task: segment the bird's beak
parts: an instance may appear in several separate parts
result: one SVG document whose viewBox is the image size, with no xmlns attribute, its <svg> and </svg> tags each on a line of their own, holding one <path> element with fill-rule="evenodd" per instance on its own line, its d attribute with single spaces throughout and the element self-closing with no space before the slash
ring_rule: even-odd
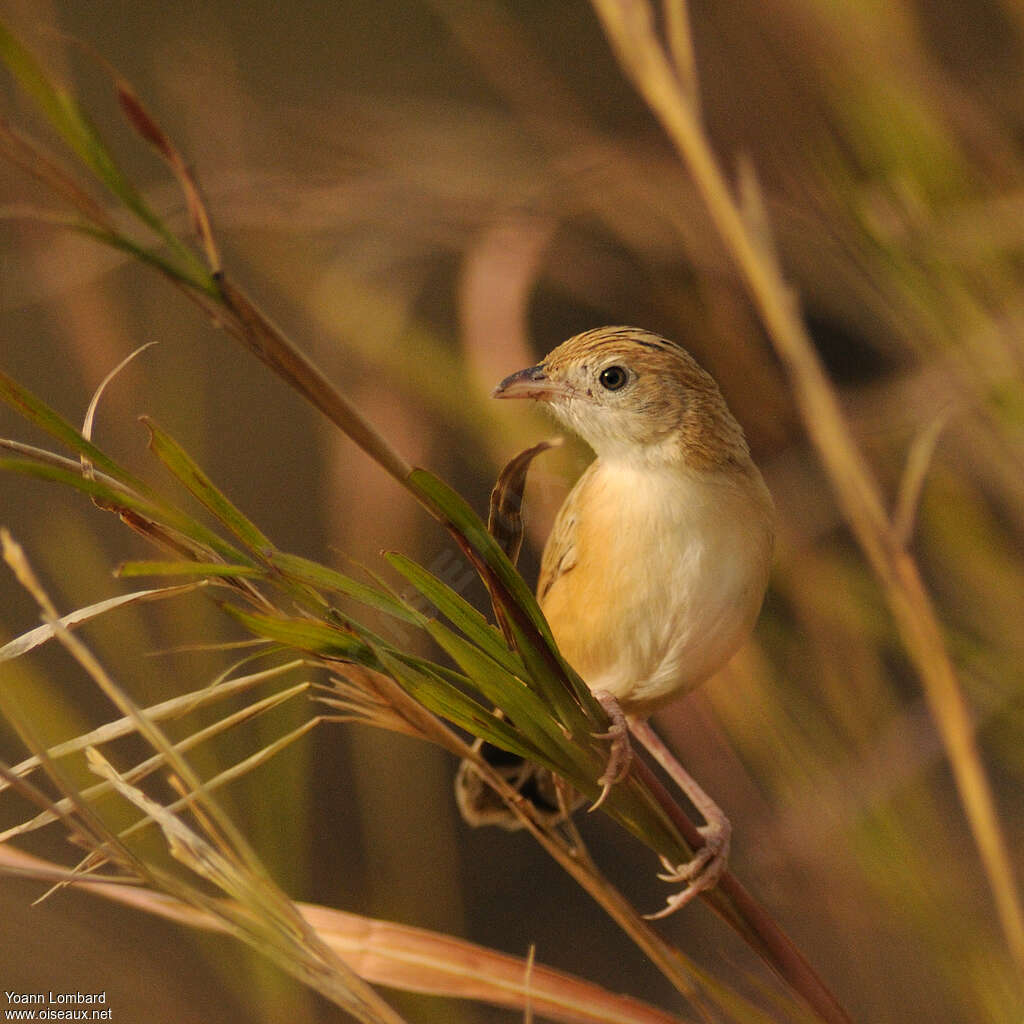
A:
<svg viewBox="0 0 1024 1024">
<path fill-rule="evenodd" d="M 492 397 L 505 399 L 516 398 L 523 398 L 541 400 L 549 400 L 564 393 L 564 387 L 549 378 L 542 363 L 519 371 L 501 381 L 492 392 Z"/>
</svg>

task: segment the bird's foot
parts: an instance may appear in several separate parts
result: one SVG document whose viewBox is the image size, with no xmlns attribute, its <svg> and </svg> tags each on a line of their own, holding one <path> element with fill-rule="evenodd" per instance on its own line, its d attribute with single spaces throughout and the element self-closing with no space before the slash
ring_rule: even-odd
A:
<svg viewBox="0 0 1024 1024">
<path fill-rule="evenodd" d="M 611 720 L 610 728 L 604 732 L 594 734 L 596 738 L 610 740 L 609 757 L 604 771 L 598 781 L 602 788 L 598 798 L 588 810 L 594 811 L 602 805 L 614 785 L 620 782 L 628 775 L 633 755 L 626 718 L 616 698 L 608 691 L 595 691 L 594 695 Z"/>
<path fill-rule="evenodd" d="M 700 893 L 715 887 L 727 867 L 731 840 L 731 825 L 724 819 L 724 828 L 720 823 L 701 827 L 699 831 L 706 841 L 690 860 L 681 865 L 674 865 L 665 858 L 660 858 L 665 871 L 657 876 L 668 883 L 684 883 L 684 888 L 668 897 L 665 909 L 645 916 L 649 921 L 667 917 L 685 906 Z"/>
</svg>

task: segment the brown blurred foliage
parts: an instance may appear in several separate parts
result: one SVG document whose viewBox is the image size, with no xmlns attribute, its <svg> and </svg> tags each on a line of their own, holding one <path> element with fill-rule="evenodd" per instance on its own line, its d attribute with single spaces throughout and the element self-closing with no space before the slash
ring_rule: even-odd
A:
<svg viewBox="0 0 1024 1024">
<path fill-rule="evenodd" d="M 747 433 L 779 507 L 781 536 L 774 582 L 756 638 L 718 679 L 662 716 L 662 729 L 735 823 L 734 866 L 814 958 L 858 1021 L 1014 1020 L 1015 979 L 942 748 L 876 582 L 845 525 L 800 423 L 786 380 L 684 168 L 616 65 L 589 5 L 444 1 L 240 5 L 55 5 L 25 0 L 4 14 L 84 98 L 158 208 L 186 223 L 164 171 L 132 145 L 82 39 L 124 73 L 193 160 L 230 267 L 412 462 L 438 470 L 481 508 L 499 465 L 553 428 L 520 408 L 490 408 L 488 388 L 573 332 L 604 323 L 635 323 L 682 341 L 716 376 Z M 1018 5 L 981 0 L 939 4 L 744 0 L 691 6 L 704 120 L 725 167 L 755 166 L 779 255 L 858 441 L 894 508 L 915 442 L 942 423 L 926 468 L 911 542 L 966 692 L 1011 851 L 1024 849 L 1024 150 L 1024 18 Z M 154 479 L 136 416 L 145 411 L 181 439 L 225 491 L 281 546 L 321 560 L 380 568 L 379 549 L 401 549 L 457 583 L 465 576 L 451 547 L 392 482 L 144 268 L 69 235 L 5 219 L 0 237 L 0 354 L 5 369 L 78 422 L 97 383 L 133 347 L 158 340 L 104 396 L 95 436 Z M 452 810 L 451 765 L 441 754 L 380 732 L 325 729 L 230 792 L 229 804 L 285 889 L 296 896 L 449 931 L 520 954 L 534 941 L 540 959 L 649 998 L 671 1000 L 662 981 L 525 837 L 466 832 Z M 289 983 L 235 970 L 226 942 L 185 949 L 180 934 L 62 894 L 36 912 L 14 891 L 0 936 L 3 988 L 50 987 L 53 961 L 83 963 L 80 987 L 121 986 L 115 1020 L 160 1000 L 149 1019 L 334 1019 Z M 0 479 L 0 520 L 20 538 L 66 609 L 118 592 L 108 567 L 149 552 L 79 497 L 9 477 Z M 148 654 L 236 635 L 199 600 L 137 612 L 89 629 L 89 641 L 145 701 L 199 685 L 227 664 L 223 653 Z M 4 677 L 64 735 L 104 713 L 88 690 L 68 706 L 74 675 L 61 655 L 47 652 Z M 686 950 L 743 986 L 754 963 L 707 911 L 694 907 L 665 925 Z M 572 444 L 539 467 L 530 490 L 528 573 L 556 505 L 588 454 Z M 651 863 L 593 819 L 583 825 L 596 855 L 640 904 L 661 905 Z M 0 579 L 0 641 L 35 624 L 34 607 L 8 578 Z M 0 164 L 0 203 L 31 200 L 33 184 Z M 451 1008 L 401 1001 L 416 1020 L 453 1020 Z M 133 980 L 110 967 L 129 951 L 142 964 Z M 19 423 L 0 410 L 2 434 L 24 436 Z M 460 1021 L 508 1020 L 465 1008 Z M 11 90 L 4 109 L 31 120 Z"/>
</svg>

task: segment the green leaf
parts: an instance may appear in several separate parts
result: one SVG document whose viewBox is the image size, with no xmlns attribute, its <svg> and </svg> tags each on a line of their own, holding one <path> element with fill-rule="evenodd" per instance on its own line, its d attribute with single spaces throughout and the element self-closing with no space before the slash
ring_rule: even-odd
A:
<svg viewBox="0 0 1024 1024">
<path fill-rule="evenodd" d="M 456 725 L 496 746 L 528 759 L 548 764 L 548 759 L 532 746 L 507 722 L 502 720 L 439 675 L 421 666 L 414 665 L 385 650 L 377 650 L 381 668 L 416 700 L 429 710 Z"/>
<path fill-rule="evenodd" d="M 483 615 L 452 589 L 409 558 L 397 553 L 390 553 L 385 556 L 388 562 L 400 573 L 458 629 L 510 673 L 522 676 L 524 671 L 522 663 L 514 652 L 509 649 L 501 632 L 489 623 Z"/>
<path fill-rule="evenodd" d="M 564 737 L 564 729 L 553 720 L 558 704 L 546 698 L 552 693 L 564 698 L 566 691 L 560 662 L 532 656 L 529 671 L 517 652 L 509 650 L 503 635 L 457 593 L 405 556 L 393 553 L 386 556 L 389 562 L 449 619 L 472 643 L 468 643 L 439 623 L 430 620 L 425 627 L 439 644 L 457 662 L 480 692 L 509 715 L 534 743 L 549 751 L 549 755 L 563 765 L 576 762 L 575 758 L 565 756 L 567 748 L 558 741 Z M 595 722 L 573 703 L 567 716 L 562 709 L 560 721 L 573 730 L 593 731 Z M 520 637 L 522 648 L 532 655 L 534 646 L 524 635 Z M 594 701 L 593 715 L 602 715 Z M 561 758 L 551 748 L 552 741 L 561 753 Z"/>
<path fill-rule="evenodd" d="M 507 714 L 517 728 L 539 749 L 546 752 L 546 760 L 561 765 L 576 763 L 567 744 L 564 731 L 554 717 L 551 709 L 520 679 L 506 670 L 478 648 L 437 621 L 431 621 L 426 627 L 439 646 L 453 658 L 469 679 L 469 684 L 475 688 L 487 699 Z"/>
<path fill-rule="evenodd" d="M 342 594 L 367 606 L 413 625 L 422 626 L 424 618 L 392 595 L 356 580 L 338 571 L 302 557 L 274 550 L 265 556 L 267 563 L 282 574 L 302 583 L 319 589 Z"/>
<path fill-rule="evenodd" d="M 90 462 L 99 470 L 143 496 L 155 499 L 155 492 L 142 481 L 125 470 L 81 434 L 79 430 L 31 392 L 0 370 L 0 398 L 21 416 L 53 437 Z"/>
<path fill-rule="evenodd" d="M 261 556 L 274 550 L 273 544 L 213 483 L 205 473 L 180 445 L 149 418 L 144 416 L 142 421 L 150 431 L 150 446 L 154 453 L 173 475 L 226 527 L 248 547 Z"/>
<path fill-rule="evenodd" d="M 491 595 L 507 616 L 520 654 L 527 668 L 527 682 L 544 695 L 568 729 L 575 731 L 588 718 L 604 721 L 598 705 L 583 682 L 566 664 L 558 651 L 549 627 L 531 591 L 478 516 L 461 496 L 440 479 L 421 469 L 414 469 L 407 480 L 410 488 L 445 520 L 449 523 L 493 575 L 499 589 Z"/>
<path fill-rule="evenodd" d="M 270 639 L 296 649 L 353 662 L 373 668 L 379 668 L 375 653 L 360 637 L 313 620 L 249 612 L 229 603 L 222 603 L 223 610 L 255 635 Z"/>
<path fill-rule="evenodd" d="M 196 544 L 213 551 L 232 562 L 244 560 L 245 556 L 208 529 L 178 510 L 149 502 L 131 491 L 120 489 L 98 479 L 86 477 L 77 472 L 55 465 L 36 462 L 24 459 L 0 458 L 0 471 L 16 472 L 22 475 L 67 485 L 92 497 L 100 504 L 118 511 L 124 510 L 132 512 L 144 520 L 175 531 Z"/>
<path fill-rule="evenodd" d="M 119 199 L 130 211 L 164 240 L 189 270 L 183 273 L 188 279 L 211 294 L 215 294 L 211 275 L 191 250 L 183 244 L 147 204 L 133 184 L 120 170 L 98 132 L 70 93 L 54 83 L 33 55 L 0 20 L 0 57 L 25 92 L 36 104 L 44 116 L 70 149 L 107 189 Z"/>
<path fill-rule="evenodd" d="M 86 236 L 127 253 L 145 263 L 150 264 L 173 280 L 179 282 L 202 292 L 213 299 L 220 300 L 220 294 L 212 275 L 188 252 L 190 258 L 185 266 L 180 266 L 160 253 L 137 242 L 126 235 L 91 225 L 83 221 L 77 221 L 67 226 Z M 180 245 L 175 238 L 174 250 L 178 252 Z"/>
<path fill-rule="evenodd" d="M 580 732 L 593 732 L 598 725 L 601 731 L 607 727 L 607 715 L 587 686 L 561 656 L 557 649 L 510 617 L 510 626 L 515 646 L 524 666 L 525 676 L 536 691 L 557 708 L 563 725 L 574 735 Z"/>
<path fill-rule="evenodd" d="M 0 21 L 0 56 L 21 87 L 37 105 L 42 113 L 68 146 L 91 171 L 113 192 L 127 204 L 129 196 L 139 201 L 134 189 L 126 178 L 121 174 L 94 127 L 79 107 L 74 97 L 54 84 L 30 51 Z"/>
<path fill-rule="evenodd" d="M 417 468 L 413 470 L 408 479 L 409 486 L 447 519 L 482 557 L 540 634 L 553 643 L 550 629 L 530 589 L 488 531 L 484 523 L 463 498 L 442 480 L 425 470 Z"/>
<path fill-rule="evenodd" d="M 117 575 L 121 578 L 130 578 L 144 576 L 194 576 L 202 578 L 209 577 L 260 577 L 266 575 L 265 570 L 249 565 L 227 564 L 215 562 L 169 561 L 133 561 L 122 563 L 117 570 Z"/>
</svg>

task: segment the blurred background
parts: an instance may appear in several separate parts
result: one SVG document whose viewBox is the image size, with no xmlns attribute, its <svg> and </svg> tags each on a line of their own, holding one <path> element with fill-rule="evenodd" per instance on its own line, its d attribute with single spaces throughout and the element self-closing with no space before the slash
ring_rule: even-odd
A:
<svg viewBox="0 0 1024 1024">
<path fill-rule="evenodd" d="M 631 322 L 681 341 L 718 378 L 779 505 L 780 539 L 772 588 L 755 638 L 717 679 L 659 716 L 662 731 L 735 823 L 733 865 L 861 1021 L 1020 1021 L 1016 980 L 939 740 L 876 581 L 842 520 L 802 429 L 783 373 L 677 159 L 620 72 L 587 3 L 350 0 L 289 6 L 255 0 L 178 5 L 4 0 L 2 16 L 75 92 L 153 203 L 186 229 L 178 190 L 121 119 L 96 53 L 118 68 L 194 164 L 231 271 L 412 462 L 437 471 L 482 509 L 501 463 L 555 428 L 531 409 L 488 402 L 490 387 L 580 329 Z M 706 124 L 725 168 L 757 167 L 780 255 L 852 426 L 886 494 L 894 500 L 914 441 L 942 424 L 911 544 L 946 631 L 1019 874 L 1024 826 L 1024 8 L 1008 0 L 699 2 L 690 6 Z M 484 605 L 451 543 L 384 474 L 149 270 L 62 232 L 0 219 L 0 366 L 77 423 L 104 375 L 141 343 L 157 341 L 110 386 L 97 413 L 96 441 L 156 484 L 173 487 L 145 449 L 144 412 L 176 436 L 238 505 L 281 547 L 340 567 L 381 569 L 382 548 L 408 553 Z M 681 1004 L 660 976 L 528 837 L 463 827 L 451 798 L 454 763 L 443 753 L 384 732 L 325 725 L 221 796 L 291 896 L 452 933 L 565 969 L 678 1010 Z M 337 1020 L 337 1011 L 226 939 L 201 938 L 64 891 L 33 908 L 40 886 L 5 881 L 0 937 L 0 984 L 5 990 L 106 989 L 117 1021 Z M 99 509 L 51 485 L 0 476 L 0 520 L 21 541 L 63 612 L 127 590 L 110 568 L 155 553 Z M 143 704 L 203 686 L 234 661 L 232 652 L 177 648 L 240 639 L 208 601 L 195 597 L 120 612 L 83 632 L 112 673 Z M 112 717 L 96 690 L 60 651 L 43 650 L 0 669 L 3 687 L 57 740 Z M 757 994 L 767 978 L 748 950 L 702 905 L 665 921 L 664 932 L 729 985 Z M 666 894 L 651 856 L 594 815 L 580 824 L 596 858 L 641 908 L 655 910 Z M 574 442 L 538 463 L 530 486 L 524 573 L 531 581 L 552 514 L 590 455 Z M 206 771 L 299 723 L 311 710 L 294 702 L 195 758 Z M 410 1019 L 488 1024 L 518 1015 L 397 995 Z M 0 642 L 35 626 L 38 612 L 5 569 L 0 575 Z M 37 184 L 0 162 L 0 205 L 47 201 Z M 44 133 L 4 75 L 3 116 Z M 0 436 L 40 440 L 4 408 Z M 67 862 L 67 843 L 55 833 L 32 848 Z M 17 738 L 0 726 L 0 757 L 24 756 Z"/>
</svg>

